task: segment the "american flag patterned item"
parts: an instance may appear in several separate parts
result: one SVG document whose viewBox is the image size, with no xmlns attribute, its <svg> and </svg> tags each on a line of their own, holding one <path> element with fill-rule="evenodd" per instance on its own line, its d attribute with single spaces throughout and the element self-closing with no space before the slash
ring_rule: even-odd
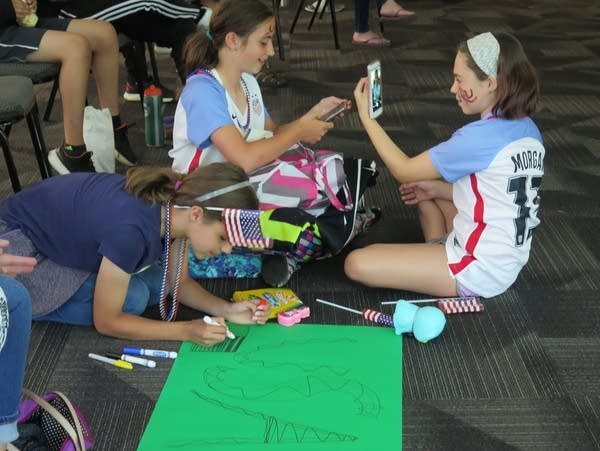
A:
<svg viewBox="0 0 600 451">
<path fill-rule="evenodd" d="M 362 316 L 368 320 L 384 326 L 390 327 L 394 327 L 393 320 L 392 316 L 370 309 L 367 309 L 362 312 Z"/>
<path fill-rule="evenodd" d="M 225 225 L 226 235 L 228 240 L 233 246 L 247 248 L 257 250 L 269 249 L 273 247 L 273 240 L 264 236 L 261 231 L 259 219 L 261 212 L 260 210 L 228 209 L 224 209 L 222 216 Z"/>
<path fill-rule="evenodd" d="M 475 296 L 471 298 L 467 298 L 460 300 L 442 299 L 437 302 L 438 307 L 446 314 L 469 313 L 476 312 L 480 312 L 484 310 L 484 306 L 482 302 L 478 300 Z"/>
</svg>

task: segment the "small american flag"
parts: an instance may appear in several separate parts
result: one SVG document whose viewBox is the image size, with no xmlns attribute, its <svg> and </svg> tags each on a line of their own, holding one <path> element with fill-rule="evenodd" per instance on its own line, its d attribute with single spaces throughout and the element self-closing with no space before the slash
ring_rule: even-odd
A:
<svg viewBox="0 0 600 451">
<path fill-rule="evenodd" d="M 467 297 L 469 298 L 458 299 L 454 300 L 450 298 L 448 299 L 440 299 L 437 303 L 439 308 L 446 314 L 468 313 L 484 311 L 484 304 L 475 297 Z"/>
<path fill-rule="evenodd" d="M 261 211 L 257 210 L 231 209 L 224 209 L 222 216 L 225 224 L 226 234 L 229 241 L 233 246 L 259 250 L 272 248 L 273 244 L 273 240 L 269 238 L 265 238 L 261 231 L 259 219 Z"/>
</svg>

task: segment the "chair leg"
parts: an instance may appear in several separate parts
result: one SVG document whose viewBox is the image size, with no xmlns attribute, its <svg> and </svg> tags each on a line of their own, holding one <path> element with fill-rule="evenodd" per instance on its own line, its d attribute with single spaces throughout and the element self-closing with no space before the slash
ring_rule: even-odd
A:
<svg viewBox="0 0 600 451">
<path fill-rule="evenodd" d="M 302 10 L 304 6 L 305 1 L 304 0 L 300 0 L 290 29 L 290 35 L 293 34 L 297 21 Z"/>
<path fill-rule="evenodd" d="M 285 60 L 284 50 L 283 45 L 281 31 L 280 19 L 279 10 L 280 0 L 273 0 L 273 9 L 275 16 L 275 29 L 278 46 L 278 51 L 280 60 Z"/>
<path fill-rule="evenodd" d="M 321 8 L 321 3 L 325 0 L 317 0 L 317 4 L 311 16 L 311 18 L 307 27 L 308 30 L 310 30 L 312 26 L 320 8 Z M 327 0 L 324 1 L 327 2 Z"/>
<path fill-rule="evenodd" d="M 335 48 L 339 50 L 340 48 L 338 33 L 336 16 L 335 9 L 335 4 L 334 0 L 328 0 L 330 11 L 332 23 L 333 32 L 335 45 Z"/>
<path fill-rule="evenodd" d="M 40 172 L 41 178 L 49 178 L 51 174 L 50 173 L 48 158 L 48 153 L 39 117 L 39 113 L 36 101 L 29 112 L 25 117 L 28 125 L 37 162 Z"/>
<path fill-rule="evenodd" d="M 21 190 L 21 186 L 19 180 L 16 167 L 9 146 L 8 142 L 7 137 L 2 129 L 0 127 L 0 144 L 2 148 L 7 169 L 13 190 L 15 193 Z"/>
<path fill-rule="evenodd" d="M 49 121 L 50 115 L 52 111 L 55 98 L 59 88 L 59 80 L 58 75 L 54 80 L 50 95 L 48 100 L 43 118 L 45 122 Z"/>
<path fill-rule="evenodd" d="M 151 42 L 147 42 L 147 45 L 150 61 L 153 74 L 153 80 L 156 85 L 160 85 L 159 71 L 158 70 L 155 54 L 154 49 L 154 44 Z"/>
</svg>

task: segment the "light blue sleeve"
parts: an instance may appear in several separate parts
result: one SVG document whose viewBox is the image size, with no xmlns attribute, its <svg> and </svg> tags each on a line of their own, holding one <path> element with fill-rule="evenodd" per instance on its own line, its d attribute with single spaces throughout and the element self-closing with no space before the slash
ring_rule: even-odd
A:
<svg viewBox="0 0 600 451">
<path fill-rule="evenodd" d="M 186 115 L 188 137 L 194 144 L 197 148 L 203 148 L 211 143 L 210 137 L 218 128 L 228 125 L 233 125 L 233 121 L 230 114 L 226 97 L 225 89 L 218 81 L 206 74 L 199 74 L 189 78 L 182 92 L 180 101 L 182 102 Z"/>
<path fill-rule="evenodd" d="M 455 132 L 450 139 L 432 147 L 429 151 L 431 160 L 438 171 L 446 181 L 452 183 L 465 176 L 486 169 L 503 146 L 495 137 L 496 128 L 492 122 L 500 122 L 496 121 L 479 120 L 464 126 Z"/>
<path fill-rule="evenodd" d="M 535 139 L 542 142 L 542 137 L 535 123 L 528 117 L 517 119 L 485 118 L 466 125 L 455 132 L 450 139 L 435 146 L 429 150 L 431 159 L 435 167 L 445 180 L 451 183 L 467 175 L 486 169 L 491 163 L 499 152 L 512 142 L 527 137 Z"/>
</svg>

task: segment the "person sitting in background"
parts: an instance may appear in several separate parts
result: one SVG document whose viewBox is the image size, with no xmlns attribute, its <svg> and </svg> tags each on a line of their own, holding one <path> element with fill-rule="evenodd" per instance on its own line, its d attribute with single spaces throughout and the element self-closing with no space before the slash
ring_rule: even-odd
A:
<svg viewBox="0 0 600 451">
<path fill-rule="evenodd" d="M 391 45 L 391 41 L 369 29 L 369 6 L 370 0 L 355 0 L 354 25 L 354 33 L 352 39 L 352 43 L 357 46 L 376 47 L 386 47 Z M 412 19 L 415 17 L 415 13 L 405 9 L 399 5 L 393 0 L 376 0 L 379 11 L 379 21 L 384 22 Z"/>
<path fill-rule="evenodd" d="M 49 0 L 39 0 L 41 10 L 44 14 L 58 17 L 103 20 L 111 23 L 117 32 L 122 34 L 134 41 L 153 42 L 163 47 L 171 47 L 171 55 L 180 78 L 184 79 L 186 74 L 182 72 L 181 53 L 186 37 L 197 30 L 197 22 L 205 11 L 182 0 L 109 0 L 81 1 L 71 0 L 56 2 Z M 136 80 L 148 85 L 153 82 L 146 73 L 145 49 L 125 46 L 124 53 L 128 75 L 124 96 L 126 100 L 140 100 L 140 95 Z M 172 101 L 174 96 L 173 91 L 164 89 L 163 101 Z"/>
<path fill-rule="evenodd" d="M 233 303 L 211 294 L 188 276 L 187 265 L 188 242 L 195 255 L 202 258 L 231 250 L 221 217 L 222 208 L 257 208 L 256 195 L 243 171 L 230 163 L 216 163 L 186 174 L 177 173 L 169 168 L 141 167 L 131 168 L 126 176 L 106 173 L 65 175 L 46 179 L 0 202 L 0 233 L 12 232 L 14 241 L 21 243 L 15 254 L 36 256 L 38 263 L 33 273 L 18 277 L 31 294 L 33 319 L 92 326 L 101 334 L 127 339 L 170 340 L 188 340 L 208 347 L 223 341 L 227 333 L 223 318 L 239 323 L 262 324 L 268 319 L 268 310 L 254 302 Z M 217 317 L 220 326 L 206 324 L 202 319 L 174 322 L 180 303 Z M 147 306 L 160 303 L 161 317 L 170 322 L 141 317 Z"/>
<path fill-rule="evenodd" d="M 37 5 L 36 0 L 0 0 L 0 61 L 55 62 L 60 62 L 59 86 L 63 110 L 64 134 L 64 144 L 49 152 L 49 162 L 59 174 L 74 172 L 95 172 L 91 157 L 92 149 L 87 150 L 83 136 L 83 121 L 90 69 L 95 79 L 101 108 L 108 108 L 112 116 L 116 153 L 117 159 L 126 165 L 135 165 L 138 160 L 129 143 L 127 135 L 127 125 L 121 122 L 119 111 L 118 84 L 119 59 L 117 38 L 114 28 L 108 23 L 101 21 L 86 21 L 50 18 L 36 15 Z M 34 18 L 34 22 L 27 22 L 26 17 Z"/>
<path fill-rule="evenodd" d="M 450 90 L 464 114 L 479 116 L 477 120 L 459 129 L 447 140 L 411 158 L 395 145 L 376 120 L 369 117 L 367 77 L 359 81 L 354 92 L 359 117 L 376 150 L 396 180 L 400 182 L 400 194 L 407 205 L 417 205 L 425 243 L 413 244 L 374 244 L 350 253 L 345 260 L 345 273 L 352 279 L 366 285 L 412 291 L 442 297 L 457 296 L 474 296 L 491 297 L 501 294 L 511 286 L 528 260 L 534 231 L 539 224 L 538 212 L 540 204 L 539 190 L 544 170 L 543 161 L 545 154 L 540 130 L 529 116 L 536 111 L 539 100 L 539 83 L 534 69 L 518 40 L 510 34 L 486 32 L 469 39 L 458 46 L 453 68 L 454 80 Z"/>
<path fill-rule="evenodd" d="M 19 413 L 18 407 L 23 385 L 31 326 L 31 300 L 29 294 L 23 285 L 12 277 L 18 274 L 33 272 L 37 262 L 35 258 L 29 257 L 22 257 L 4 253 L 3 250 L 9 245 L 9 241 L 0 238 L 0 451 L 6 451 L 8 443 L 18 439 L 17 422 Z"/>
</svg>

